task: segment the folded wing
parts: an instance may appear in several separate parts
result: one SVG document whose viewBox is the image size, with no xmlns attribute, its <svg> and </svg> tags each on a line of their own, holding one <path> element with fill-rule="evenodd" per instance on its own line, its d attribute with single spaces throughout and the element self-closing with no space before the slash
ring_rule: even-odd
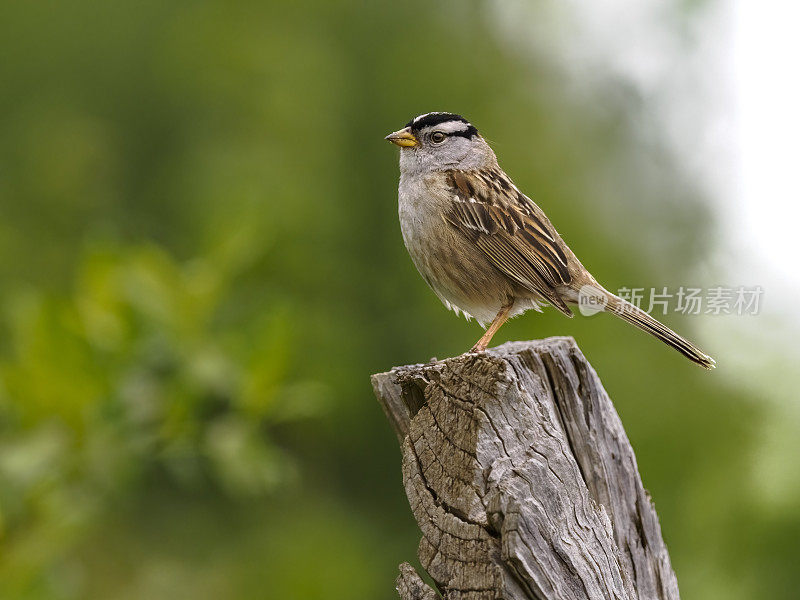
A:
<svg viewBox="0 0 800 600">
<path fill-rule="evenodd" d="M 515 187 L 500 170 L 486 174 L 475 172 L 449 171 L 448 180 L 453 196 L 452 206 L 445 219 L 472 239 L 498 269 L 520 286 L 539 295 L 569 317 L 573 315 L 557 293 L 557 288 L 569 284 L 571 280 L 567 257 L 559 244 L 560 240 L 556 231 L 538 207 Z"/>
</svg>

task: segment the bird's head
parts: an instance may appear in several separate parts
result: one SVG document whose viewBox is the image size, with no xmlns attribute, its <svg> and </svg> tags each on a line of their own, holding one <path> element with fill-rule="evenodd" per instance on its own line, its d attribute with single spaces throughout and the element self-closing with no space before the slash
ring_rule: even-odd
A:
<svg viewBox="0 0 800 600">
<path fill-rule="evenodd" d="M 472 124 L 463 117 L 457 114 L 442 112 L 431 112 L 419 116 L 408 122 L 404 128 L 390 134 L 384 138 L 401 148 L 400 159 L 401 171 L 430 171 L 454 169 L 466 170 L 487 167 L 496 164 L 494 153 Z"/>
</svg>

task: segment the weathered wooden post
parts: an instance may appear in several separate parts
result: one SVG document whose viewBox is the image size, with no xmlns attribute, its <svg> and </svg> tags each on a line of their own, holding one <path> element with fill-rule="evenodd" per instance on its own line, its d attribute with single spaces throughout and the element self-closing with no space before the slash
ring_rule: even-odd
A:
<svg viewBox="0 0 800 600">
<path fill-rule="evenodd" d="M 530 599 L 679 599 L 679 592 L 653 504 L 642 485 L 633 451 L 617 414 L 600 381 L 572 338 L 550 338 L 539 341 L 507 343 L 483 354 L 469 354 L 428 364 L 399 367 L 372 377 L 374 390 L 397 434 L 402 448 L 402 473 L 407 496 L 422 533 L 418 554 L 422 565 L 447 600 Z M 407 562 L 402 564 L 396 586 L 403 600 L 433 600 L 439 597 Z"/>
</svg>

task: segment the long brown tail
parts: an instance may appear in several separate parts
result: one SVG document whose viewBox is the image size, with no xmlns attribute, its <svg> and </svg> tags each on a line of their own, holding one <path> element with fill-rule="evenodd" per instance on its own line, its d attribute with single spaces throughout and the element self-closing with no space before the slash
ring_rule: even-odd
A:
<svg viewBox="0 0 800 600">
<path fill-rule="evenodd" d="M 694 362 L 707 369 L 716 367 L 714 359 L 704 353 L 689 341 L 679 335 L 638 307 L 608 292 L 608 298 L 605 310 L 636 326 L 640 329 L 652 335 L 673 348 Z"/>
</svg>

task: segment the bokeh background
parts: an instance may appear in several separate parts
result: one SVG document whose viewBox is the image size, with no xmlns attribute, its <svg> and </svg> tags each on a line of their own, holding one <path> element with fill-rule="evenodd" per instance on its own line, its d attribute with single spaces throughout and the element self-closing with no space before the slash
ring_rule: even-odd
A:
<svg viewBox="0 0 800 600">
<path fill-rule="evenodd" d="M 518 185 L 539 202 L 585 264 L 609 287 L 764 286 L 759 316 L 668 316 L 665 320 L 717 357 L 720 368 L 708 374 L 640 332 L 606 316 L 566 320 L 552 310 L 518 319 L 501 330 L 495 341 L 572 334 L 599 373 L 620 412 L 658 511 L 684 599 L 796 598 L 800 532 L 798 323 L 791 300 L 798 291 L 796 222 L 798 138 L 796 108 L 776 86 L 797 78 L 773 28 L 792 22 L 773 1 L 749 7 L 720 0 L 613 2 L 436 2 L 145 0 L 47 2 L 32 0 L 0 6 L 0 597 L 11 599 L 391 599 L 398 562 L 415 559 L 418 534 L 401 487 L 398 445 L 369 388 L 369 375 L 395 365 L 460 354 L 476 340 L 481 330 L 447 313 L 414 270 L 402 244 L 396 214 L 397 151 L 381 139 L 416 114 L 433 110 L 460 111 L 479 126 Z"/>
</svg>

